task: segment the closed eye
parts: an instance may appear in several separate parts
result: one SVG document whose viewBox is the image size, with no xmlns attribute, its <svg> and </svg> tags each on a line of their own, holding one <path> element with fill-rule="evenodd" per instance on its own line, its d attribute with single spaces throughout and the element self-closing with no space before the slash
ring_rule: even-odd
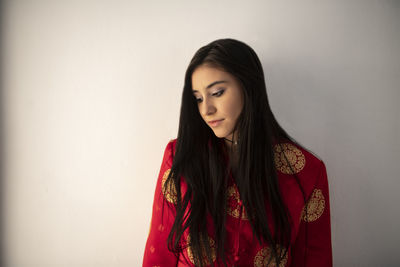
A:
<svg viewBox="0 0 400 267">
<path fill-rule="evenodd" d="M 219 97 L 220 96 L 224 93 L 224 90 L 221 90 L 211 95 Z"/>
<path fill-rule="evenodd" d="M 212 96 L 219 97 L 223 94 L 225 90 L 221 90 L 217 92 L 212 94 Z M 201 103 L 202 101 L 202 99 L 201 98 L 197 98 L 195 97 L 197 103 Z"/>
</svg>

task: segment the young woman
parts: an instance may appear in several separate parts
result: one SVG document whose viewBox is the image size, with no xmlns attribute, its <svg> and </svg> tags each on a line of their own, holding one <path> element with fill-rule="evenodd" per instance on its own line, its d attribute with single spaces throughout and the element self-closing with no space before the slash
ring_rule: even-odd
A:
<svg viewBox="0 0 400 267">
<path fill-rule="evenodd" d="M 332 266 L 331 238 L 328 181 L 324 163 L 289 136 L 276 120 L 269 106 L 262 66 L 254 50 L 244 43 L 233 39 L 219 39 L 199 49 L 191 61 L 186 72 L 177 139 L 171 140 L 166 147 L 155 191 L 151 226 L 144 253 L 143 266 L 311 266 L 326 267 Z"/>
</svg>

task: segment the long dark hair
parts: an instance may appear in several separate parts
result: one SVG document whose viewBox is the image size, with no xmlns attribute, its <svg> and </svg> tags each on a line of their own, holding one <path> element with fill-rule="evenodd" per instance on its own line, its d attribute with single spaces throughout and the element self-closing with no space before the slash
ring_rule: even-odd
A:
<svg viewBox="0 0 400 267">
<path fill-rule="evenodd" d="M 274 161 L 273 144 L 289 140 L 298 144 L 279 124 L 272 113 L 268 100 L 263 70 L 260 60 L 253 49 L 243 42 L 232 39 L 218 39 L 200 48 L 192 58 L 185 75 L 176 148 L 170 173 L 164 186 L 172 185 L 176 188 L 177 200 L 175 204 L 176 214 L 175 220 L 168 238 L 168 248 L 178 256 L 189 245 L 195 266 L 203 266 L 212 263 L 216 256 L 226 266 L 225 245 L 226 230 L 227 180 L 230 173 L 230 165 L 226 163 L 226 147 L 223 139 L 216 136 L 200 115 L 197 102 L 192 92 L 192 74 L 196 68 L 203 64 L 210 65 L 228 72 L 238 80 L 244 94 L 244 105 L 234 129 L 239 139 L 237 146 L 239 158 L 237 169 L 234 177 L 253 232 L 260 244 L 264 242 L 270 246 L 272 258 L 278 266 L 287 255 L 291 238 L 291 219 L 280 192 Z M 211 215 L 216 243 L 210 244 L 207 229 L 207 215 Z M 181 237 L 187 228 L 190 236 L 190 244 L 186 244 Z M 181 190 L 181 179 L 185 179 L 187 190 L 183 197 Z M 267 209 L 271 211 L 272 218 L 267 216 Z M 271 220 L 274 230 L 268 227 Z"/>
</svg>

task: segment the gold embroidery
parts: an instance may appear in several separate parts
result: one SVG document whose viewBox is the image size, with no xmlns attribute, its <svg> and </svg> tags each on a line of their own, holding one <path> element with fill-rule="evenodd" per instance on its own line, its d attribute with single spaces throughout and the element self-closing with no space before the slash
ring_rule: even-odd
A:
<svg viewBox="0 0 400 267">
<path fill-rule="evenodd" d="M 177 192 L 175 186 L 172 181 L 171 179 L 169 183 L 169 184 L 165 186 L 164 185 L 167 179 L 171 169 L 167 169 L 164 173 L 162 181 L 162 191 L 167 201 L 171 202 L 172 203 L 177 203 Z"/>
<path fill-rule="evenodd" d="M 215 242 L 212 238 L 208 236 L 208 240 L 210 245 L 211 251 L 211 256 L 213 263 L 216 259 L 216 251 Z M 194 257 L 192 250 L 190 246 L 190 235 L 188 235 L 187 240 L 188 247 L 187 248 L 187 253 L 190 261 L 194 264 L 195 264 Z M 209 261 L 205 255 L 206 255 L 205 249 L 203 248 L 202 254 L 204 255 L 203 258 L 205 261 L 206 265 L 210 265 Z"/>
<path fill-rule="evenodd" d="M 240 199 L 238 190 L 236 186 L 234 184 L 233 186 L 229 186 L 227 190 L 227 213 L 233 217 L 235 218 L 239 218 L 240 214 Z M 243 207 L 242 218 L 242 219 L 247 220 L 248 220 L 247 215 Z"/>
<path fill-rule="evenodd" d="M 290 167 L 290 165 L 293 169 L 294 173 L 298 173 L 304 168 L 305 164 L 305 157 L 303 153 L 295 146 L 289 143 L 284 143 L 275 145 L 274 150 L 274 159 L 275 165 L 277 170 L 285 174 L 293 174 Z M 290 164 L 289 167 L 286 157 Z"/>
<path fill-rule="evenodd" d="M 301 215 L 301 219 L 306 222 L 311 222 L 316 220 L 323 214 L 325 206 L 325 199 L 321 189 L 314 189 L 313 193 L 312 193 L 311 197 L 307 203 L 307 216 L 305 213 L 305 206 L 303 209 Z"/>
<path fill-rule="evenodd" d="M 276 265 L 275 258 L 271 258 L 272 252 L 270 247 L 265 247 L 261 249 L 260 249 L 256 255 L 254 259 L 254 267 L 276 267 Z M 285 256 L 282 260 L 279 265 L 279 267 L 283 267 L 287 265 L 288 256 L 287 252 Z M 284 252 L 285 251 L 281 251 L 281 247 L 279 245 L 278 248 L 278 253 Z"/>
</svg>

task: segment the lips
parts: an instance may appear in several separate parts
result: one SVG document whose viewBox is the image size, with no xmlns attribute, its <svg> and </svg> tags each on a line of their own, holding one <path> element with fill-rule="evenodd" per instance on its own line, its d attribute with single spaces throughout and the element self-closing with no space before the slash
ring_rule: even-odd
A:
<svg viewBox="0 0 400 267">
<path fill-rule="evenodd" d="M 221 122 L 225 119 L 220 119 L 222 120 L 218 120 L 210 121 L 208 122 L 211 127 L 216 127 L 221 124 Z"/>
</svg>

